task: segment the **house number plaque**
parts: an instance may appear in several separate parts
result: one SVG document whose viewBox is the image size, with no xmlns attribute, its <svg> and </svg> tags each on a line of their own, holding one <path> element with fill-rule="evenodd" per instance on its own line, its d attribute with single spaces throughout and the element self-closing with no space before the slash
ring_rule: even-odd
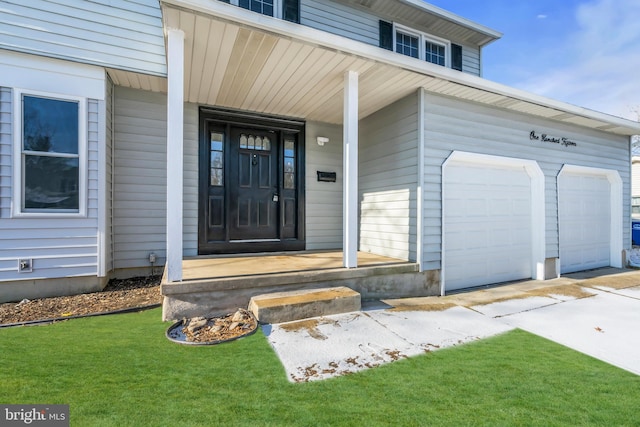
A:
<svg viewBox="0 0 640 427">
<path fill-rule="evenodd" d="M 567 147 L 573 146 L 576 147 L 577 143 L 565 137 L 555 137 L 544 133 L 539 135 L 535 130 L 532 130 L 529 136 L 530 140 L 543 142 L 557 144 Z"/>
</svg>

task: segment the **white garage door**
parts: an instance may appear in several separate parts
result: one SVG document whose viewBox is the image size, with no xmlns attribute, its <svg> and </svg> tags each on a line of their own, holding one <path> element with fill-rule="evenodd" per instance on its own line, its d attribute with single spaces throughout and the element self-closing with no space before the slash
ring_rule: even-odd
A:
<svg viewBox="0 0 640 427">
<path fill-rule="evenodd" d="M 563 173 L 558 176 L 559 228 L 561 273 L 567 273 L 607 266 L 611 265 L 610 255 L 611 233 L 611 186 L 606 176 L 602 175 L 571 173 Z"/>
<path fill-rule="evenodd" d="M 524 167 L 514 167 L 452 162 L 445 167 L 444 180 L 444 230 L 445 246 L 444 261 L 446 290 L 453 290 L 532 277 L 532 235 L 531 180 Z"/>
</svg>

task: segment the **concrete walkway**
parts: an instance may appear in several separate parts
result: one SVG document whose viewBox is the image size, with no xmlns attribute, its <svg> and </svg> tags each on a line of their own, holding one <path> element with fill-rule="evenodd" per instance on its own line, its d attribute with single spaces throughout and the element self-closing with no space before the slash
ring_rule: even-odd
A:
<svg viewBox="0 0 640 427">
<path fill-rule="evenodd" d="M 389 300 L 366 306 L 363 311 L 274 325 L 264 325 L 262 329 L 282 362 L 291 381 L 306 381 L 323 379 L 355 372 L 411 356 L 473 341 L 520 328 L 640 375 L 640 271 L 601 269 L 595 271 L 576 274 L 549 281 L 530 281 L 472 291 L 448 296 Z"/>
</svg>

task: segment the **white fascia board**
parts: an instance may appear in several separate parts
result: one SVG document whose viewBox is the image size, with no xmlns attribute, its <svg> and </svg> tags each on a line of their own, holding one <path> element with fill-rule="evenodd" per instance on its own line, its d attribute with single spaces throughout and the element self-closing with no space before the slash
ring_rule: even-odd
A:
<svg viewBox="0 0 640 427">
<path fill-rule="evenodd" d="M 626 128 L 625 136 L 640 134 L 640 123 L 555 100 L 484 79 L 480 77 L 450 69 L 364 43 L 308 27 L 249 11 L 220 1 L 200 0 L 161 0 L 162 4 L 214 16 L 233 23 L 311 44 L 319 47 L 360 57 L 435 78 L 491 93 L 505 96 L 528 103 L 557 110 L 564 113 L 596 120 L 618 127 Z"/>
<path fill-rule="evenodd" d="M 429 4 L 422 0 L 399 0 L 400 2 L 424 11 L 454 23 L 486 35 L 490 39 L 482 45 L 484 46 L 502 37 L 504 35 L 500 32 L 492 29 L 483 25 L 460 16 L 450 12 L 431 4 Z"/>
</svg>

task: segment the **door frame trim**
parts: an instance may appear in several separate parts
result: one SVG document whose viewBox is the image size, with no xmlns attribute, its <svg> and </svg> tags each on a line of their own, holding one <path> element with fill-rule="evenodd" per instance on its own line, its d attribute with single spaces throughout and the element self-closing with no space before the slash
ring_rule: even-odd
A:
<svg viewBox="0 0 640 427">
<path fill-rule="evenodd" d="M 198 170 L 197 247 L 198 255 L 290 251 L 297 251 L 306 249 L 306 217 L 305 213 L 306 199 L 306 192 L 305 121 L 293 118 L 265 115 L 251 112 L 201 106 L 199 110 L 198 125 Z M 228 240 L 212 243 L 204 242 L 206 219 L 204 213 L 203 203 L 207 203 L 204 189 L 207 183 L 202 169 L 207 168 L 206 161 L 209 157 L 205 152 L 205 146 L 204 142 L 206 138 L 205 126 L 207 122 L 213 122 L 226 127 L 227 139 L 230 127 L 234 126 L 275 130 L 280 132 L 278 159 L 278 174 L 279 190 L 282 190 L 283 147 L 282 142 L 283 138 L 282 133 L 295 133 L 298 137 L 298 143 L 296 157 L 297 166 L 296 175 L 297 219 L 296 238 L 279 239 L 275 241 L 271 239 L 241 242 Z M 284 213 L 281 205 L 278 211 L 279 221 L 279 236 L 283 236 L 283 217 Z M 225 186 L 225 218 L 229 195 Z M 227 165 L 228 152 L 225 152 L 225 165 Z M 227 140 L 224 147 L 228 150 Z"/>
</svg>

